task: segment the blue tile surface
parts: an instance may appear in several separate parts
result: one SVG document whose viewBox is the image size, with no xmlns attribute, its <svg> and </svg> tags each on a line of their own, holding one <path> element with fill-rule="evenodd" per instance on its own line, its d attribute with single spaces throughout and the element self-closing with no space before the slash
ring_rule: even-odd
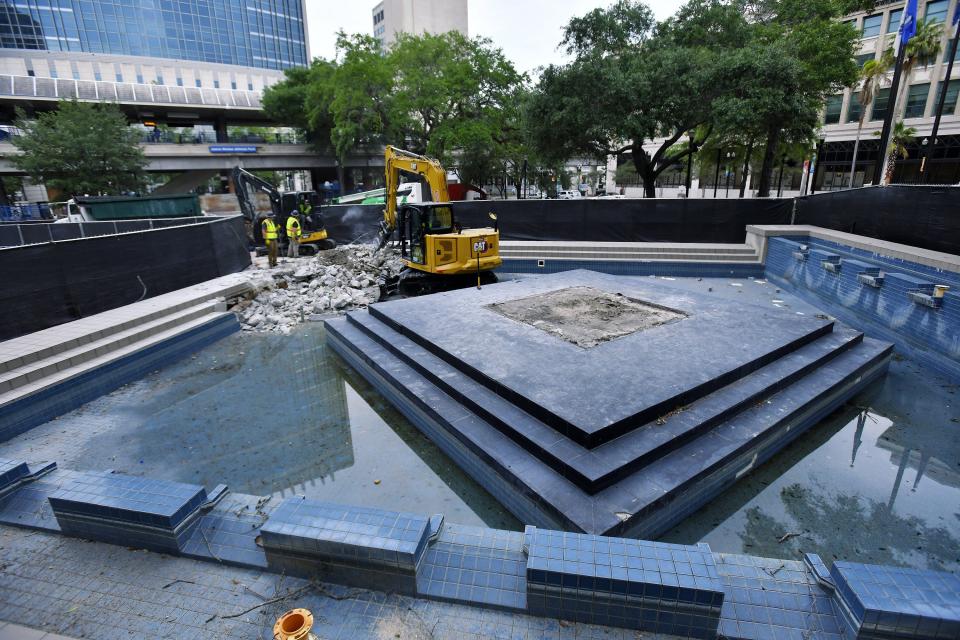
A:
<svg viewBox="0 0 960 640">
<path fill-rule="evenodd" d="M 590 623 L 634 628 L 684 637 L 711 638 L 716 634 L 725 591 L 708 546 L 691 546 L 550 531 L 528 527 L 526 533 L 528 551 L 527 574 L 528 609 L 535 613 Z"/>
<path fill-rule="evenodd" d="M 438 539 L 429 546 L 417 574 L 417 594 L 423 597 L 518 611 L 524 611 L 527 605 L 526 590 L 526 556 L 523 550 L 524 537 L 522 533 L 446 523 Z"/>
<path fill-rule="evenodd" d="M 831 575 L 837 587 L 837 593 L 852 617 L 852 623 L 858 638 L 889 637 L 936 639 L 960 637 L 960 577 L 945 572 L 838 561 L 832 566 Z"/>
<path fill-rule="evenodd" d="M 22 461 L 17 461 L 0 459 L 0 493 L 29 474 L 29 469 L 27 464 Z"/>
<path fill-rule="evenodd" d="M 116 474 L 85 474 L 76 478 L 48 497 L 54 513 L 59 517 L 64 514 L 160 528 L 172 531 L 178 527 L 206 501 L 207 494 L 202 486 Z"/>
<path fill-rule="evenodd" d="M 264 546 L 271 551 L 296 553 L 340 563 L 391 568 L 411 572 L 415 571 L 427 542 L 430 530 L 428 516 L 322 502 L 295 496 L 287 499 L 273 511 L 269 520 L 261 529 Z"/>
<path fill-rule="evenodd" d="M 905 260 L 891 258 L 820 239 L 793 237 L 773 237 L 768 240 L 765 273 L 767 279 L 852 326 L 876 338 L 894 342 L 900 351 L 955 381 L 960 381 L 960 343 L 956 340 L 960 327 L 960 274 L 941 270 Z M 801 242 L 823 252 L 838 255 L 847 266 L 837 274 L 828 273 L 814 260 L 799 263 L 792 256 Z M 935 284 L 951 286 L 937 305 L 926 306 Z"/>
<path fill-rule="evenodd" d="M 504 258 L 502 271 L 508 273 L 539 274 L 557 273 L 574 270 L 585 269 L 611 275 L 645 276 L 700 277 L 760 277 L 763 273 L 763 265 L 754 263 L 728 263 L 649 261 L 617 260 L 586 260 L 546 258 L 541 266 L 537 259 Z"/>
</svg>

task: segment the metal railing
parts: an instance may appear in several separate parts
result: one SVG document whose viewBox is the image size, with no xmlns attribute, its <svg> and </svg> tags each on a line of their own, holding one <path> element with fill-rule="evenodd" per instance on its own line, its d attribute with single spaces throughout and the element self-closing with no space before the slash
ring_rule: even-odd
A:
<svg viewBox="0 0 960 640">
<path fill-rule="evenodd" d="M 218 139 L 214 133 L 208 132 L 181 132 L 158 131 L 154 132 L 145 132 L 141 137 L 140 142 L 147 144 L 195 144 L 218 143 L 267 144 L 306 144 L 306 140 L 302 136 L 292 133 L 281 133 L 258 135 L 249 134 L 239 135 L 230 135 L 225 139 Z"/>
<path fill-rule="evenodd" d="M 41 99 L 76 99 L 80 100 L 223 107 L 260 109 L 262 105 L 260 92 L 226 89 L 198 88 L 162 85 L 33 77 L 0 74 L 0 96 L 8 96 Z"/>
</svg>

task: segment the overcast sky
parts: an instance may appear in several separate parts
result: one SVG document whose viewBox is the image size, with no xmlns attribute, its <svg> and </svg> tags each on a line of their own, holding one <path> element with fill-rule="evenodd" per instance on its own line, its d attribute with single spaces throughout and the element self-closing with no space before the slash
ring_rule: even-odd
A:
<svg viewBox="0 0 960 640">
<path fill-rule="evenodd" d="M 556 48 L 561 38 L 562 28 L 573 15 L 581 15 L 595 7 L 611 5 L 613 0 L 469 0 L 469 36 L 481 35 L 490 38 L 521 71 L 529 71 L 537 67 L 563 61 L 563 56 Z M 307 0 L 307 14 L 311 56 L 330 58 L 334 56 L 336 32 L 341 29 L 349 33 L 363 33 L 372 35 L 372 10 L 378 0 Z M 674 12 L 681 3 L 677 0 L 647 0 L 659 20 L 665 18 Z"/>
</svg>

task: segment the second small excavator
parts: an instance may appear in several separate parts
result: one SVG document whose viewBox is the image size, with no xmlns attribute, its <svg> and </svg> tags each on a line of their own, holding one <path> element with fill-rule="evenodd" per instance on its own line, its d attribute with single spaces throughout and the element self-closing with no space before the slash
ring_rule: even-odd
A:
<svg viewBox="0 0 960 640">
<path fill-rule="evenodd" d="M 493 270 L 502 264 L 499 252 L 500 237 L 495 214 L 489 214 L 495 226 L 467 229 L 462 227 L 455 218 L 448 191 L 446 170 L 436 160 L 387 145 L 385 152 L 385 165 L 386 181 L 384 219 L 380 222 L 379 246 L 384 247 L 396 231 L 405 268 L 397 283 L 387 283 L 388 293 L 395 287 L 403 294 L 412 295 L 437 290 L 461 287 L 471 283 L 492 282 L 496 280 Z M 401 173 L 417 176 L 424 180 L 430 191 L 430 201 L 397 205 L 397 194 Z"/>
</svg>

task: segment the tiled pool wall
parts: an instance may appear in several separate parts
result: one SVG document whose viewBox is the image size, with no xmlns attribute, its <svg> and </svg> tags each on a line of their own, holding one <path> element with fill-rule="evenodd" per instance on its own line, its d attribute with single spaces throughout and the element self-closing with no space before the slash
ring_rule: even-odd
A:
<svg viewBox="0 0 960 640">
<path fill-rule="evenodd" d="M 948 573 L 837 561 L 830 572 L 819 557 L 808 553 L 805 562 L 713 553 L 707 544 L 684 545 L 547 530 L 528 526 L 523 533 L 443 523 L 443 517 L 325 503 L 293 495 L 253 519 L 244 506 L 259 503 L 255 496 L 233 496 L 216 489 L 210 497 L 202 486 L 102 472 L 77 472 L 50 468 L 32 470 L 20 461 L 0 461 L 0 523 L 72 535 L 107 543 L 139 546 L 208 561 L 439 600 L 574 621 L 667 634 L 687 638 L 801 639 L 884 638 L 955 639 L 960 633 L 960 577 Z"/>
<path fill-rule="evenodd" d="M 871 336 L 893 342 L 902 353 L 955 381 L 960 381 L 960 274 L 897 258 L 892 258 L 828 240 L 804 236 L 788 236 L 768 238 L 764 277 L 795 295 Z M 945 285 L 951 288 L 939 298 L 934 296 L 934 285 Z"/>
<path fill-rule="evenodd" d="M 764 269 L 761 263 L 733 263 L 666 261 L 575 259 L 560 258 L 530 259 L 504 258 L 501 270 L 505 273 L 532 274 L 544 274 L 583 269 L 614 275 L 633 276 L 709 277 L 762 277 Z"/>
</svg>

